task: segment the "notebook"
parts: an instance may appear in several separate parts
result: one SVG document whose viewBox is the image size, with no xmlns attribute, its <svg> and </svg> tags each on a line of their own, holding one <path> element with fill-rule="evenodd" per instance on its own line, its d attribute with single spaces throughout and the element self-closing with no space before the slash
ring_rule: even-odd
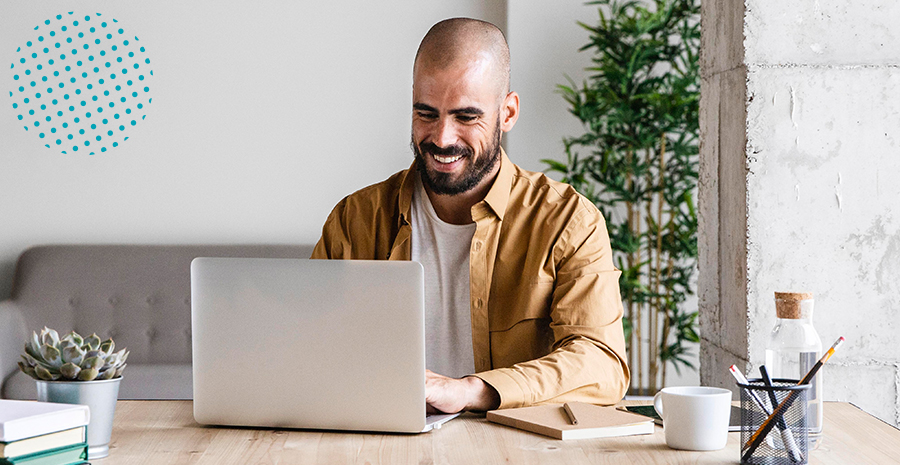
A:
<svg viewBox="0 0 900 465">
<path fill-rule="evenodd" d="M 419 263 L 406 261 L 319 260 L 234 258 L 196 258 L 191 266 L 194 419 L 200 424 L 414 433 L 428 431 L 457 415 L 425 416 L 424 270 Z"/>
<path fill-rule="evenodd" d="M 0 441 L 0 458 L 18 457 L 58 448 L 86 442 L 86 430 L 84 426 L 80 427 L 29 438 L 7 443 Z"/>
<path fill-rule="evenodd" d="M 90 419 L 89 407 L 82 405 L 0 399 L 0 442 L 7 443 L 87 425 Z"/>
<path fill-rule="evenodd" d="M 602 407 L 580 402 L 568 402 L 570 407 L 577 419 L 577 425 L 572 423 L 562 404 L 552 404 L 529 407 L 489 411 L 486 416 L 489 421 L 563 440 L 613 437 L 654 433 L 654 424 L 652 420 L 643 416 L 618 410 L 614 407 Z"/>
</svg>

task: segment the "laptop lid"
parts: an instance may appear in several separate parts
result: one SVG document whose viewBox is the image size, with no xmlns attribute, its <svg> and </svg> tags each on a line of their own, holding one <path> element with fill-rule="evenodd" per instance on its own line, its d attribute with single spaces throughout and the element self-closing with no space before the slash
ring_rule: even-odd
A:
<svg viewBox="0 0 900 465">
<path fill-rule="evenodd" d="M 196 258 L 191 265 L 194 418 L 202 424 L 398 432 L 422 432 L 425 428 L 424 278 L 422 266 L 416 262 L 231 258 Z"/>
</svg>

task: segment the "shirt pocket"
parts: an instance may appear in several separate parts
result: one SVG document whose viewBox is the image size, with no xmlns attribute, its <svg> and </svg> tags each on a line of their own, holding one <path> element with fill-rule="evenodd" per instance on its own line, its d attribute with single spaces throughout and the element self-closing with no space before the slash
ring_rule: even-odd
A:
<svg viewBox="0 0 900 465">
<path fill-rule="evenodd" d="M 554 287 L 554 281 L 539 281 L 505 288 L 497 291 L 491 296 L 489 311 L 489 328 L 490 332 L 507 331 L 526 320 L 546 320 L 546 324 L 549 328 L 550 316 L 550 309 Z"/>
</svg>

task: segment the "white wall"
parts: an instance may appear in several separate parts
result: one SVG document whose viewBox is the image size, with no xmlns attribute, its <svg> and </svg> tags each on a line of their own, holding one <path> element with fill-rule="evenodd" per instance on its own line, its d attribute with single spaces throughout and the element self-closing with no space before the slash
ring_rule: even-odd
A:
<svg viewBox="0 0 900 465">
<path fill-rule="evenodd" d="M 521 114 L 516 126 L 506 137 L 506 146 L 509 156 L 524 169 L 541 172 L 548 167 L 539 160 L 549 158 L 564 160 L 562 137 L 581 135 L 584 131 L 581 124 L 568 110 L 568 106 L 556 89 L 558 84 L 568 84 L 567 75 L 580 84 L 586 76 L 584 69 L 591 64 L 591 51 L 577 52 L 589 39 L 588 31 L 577 25 L 577 20 L 588 24 L 597 23 L 597 8 L 576 0 L 555 1 L 551 0 L 513 0 L 508 5 L 508 39 L 511 57 L 511 89 L 519 93 Z"/>
<path fill-rule="evenodd" d="M 412 63 L 419 41 L 432 24 L 447 17 L 471 15 L 505 27 L 505 1 L 458 0 L 438 2 L 304 1 L 274 0 L 251 2 L 230 0 L 54 1 L 4 0 L 0 5 L 0 189 L 0 299 L 8 296 L 15 259 L 29 245 L 44 243 L 314 243 L 329 211 L 342 196 L 409 166 L 412 159 L 409 144 Z M 17 119 L 7 92 L 16 88 L 8 64 L 42 21 L 72 11 L 83 14 L 101 12 L 104 18 L 115 18 L 128 33 L 137 35 L 151 57 L 154 70 L 152 96 L 146 119 L 130 130 L 130 140 L 108 152 L 91 156 L 82 151 L 65 155 L 45 147 L 33 131 L 26 132 Z"/>
</svg>

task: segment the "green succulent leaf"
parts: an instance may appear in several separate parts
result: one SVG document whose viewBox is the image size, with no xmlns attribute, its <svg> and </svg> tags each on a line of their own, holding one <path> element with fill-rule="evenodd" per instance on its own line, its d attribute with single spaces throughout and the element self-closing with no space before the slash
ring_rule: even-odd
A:
<svg viewBox="0 0 900 465">
<path fill-rule="evenodd" d="M 81 381 L 91 381 L 96 379 L 99 374 L 99 370 L 96 368 L 90 368 L 86 369 L 82 369 L 78 374 L 77 379 Z"/>
<path fill-rule="evenodd" d="M 26 354 L 21 354 L 21 357 L 25 362 L 28 366 L 33 367 L 37 365 L 38 365 L 38 361 L 28 353 L 24 353 Z"/>
<path fill-rule="evenodd" d="M 121 377 L 124 370 L 127 365 L 128 364 L 123 364 L 117 368 L 116 367 L 115 375 L 112 377 L 115 378 Z"/>
<path fill-rule="evenodd" d="M 121 349 L 120 351 L 115 354 L 118 363 L 124 363 L 127 359 L 127 358 L 130 353 L 130 351 L 126 351 L 126 349 Z"/>
<path fill-rule="evenodd" d="M 104 353 L 104 355 L 109 355 L 113 353 L 115 346 L 114 342 L 112 339 L 108 339 L 100 344 L 100 351 Z"/>
<path fill-rule="evenodd" d="M 60 374 L 65 378 L 71 380 L 75 380 L 78 376 L 82 369 L 77 365 L 70 362 L 66 363 L 60 367 Z"/>
<path fill-rule="evenodd" d="M 59 368 L 58 367 L 62 365 L 62 360 L 60 352 L 56 347 L 46 344 L 41 347 L 40 355 L 42 360 L 51 366 Z"/>
<path fill-rule="evenodd" d="M 90 347 L 90 350 L 98 350 L 100 346 L 101 342 L 100 338 L 94 333 L 85 340 L 84 343 Z"/>
<path fill-rule="evenodd" d="M 73 344 L 64 348 L 62 352 L 62 357 L 64 362 L 70 362 L 79 365 L 82 363 L 85 353 L 78 345 Z"/>
<path fill-rule="evenodd" d="M 33 366 L 30 366 L 20 361 L 19 360 L 18 365 L 21 371 L 27 375 L 35 379 L 39 379 L 37 375 Z"/>
<path fill-rule="evenodd" d="M 86 355 L 81 365 L 81 369 L 95 369 L 99 370 L 104 364 L 104 360 L 98 356 L 90 356 Z"/>
<path fill-rule="evenodd" d="M 35 372 L 38 378 L 42 380 L 51 381 L 59 379 L 60 375 L 57 373 L 52 373 L 46 368 L 41 365 L 35 366 Z"/>
<path fill-rule="evenodd" d="M 116 370 L 113 368 L 109 368 L 100 372 L 97 378 L 99 380 L 105 380 L 112 379 L 115 374 Z"/>
<path fill-rule="evenodd" d="M 26 344 L 25 350 L 35 357 L 39 356 L 41 344 L 39 337 L 36 332 L 33 332 L 31 340 Z"/>
<path fill-rule="evenodd" d="M 60 340 L 57 331 L 56 331 L 45 326 L 41 332 L 41 343 L 47 345 L 54 346 L 58 345 Z"/>
</svg>

